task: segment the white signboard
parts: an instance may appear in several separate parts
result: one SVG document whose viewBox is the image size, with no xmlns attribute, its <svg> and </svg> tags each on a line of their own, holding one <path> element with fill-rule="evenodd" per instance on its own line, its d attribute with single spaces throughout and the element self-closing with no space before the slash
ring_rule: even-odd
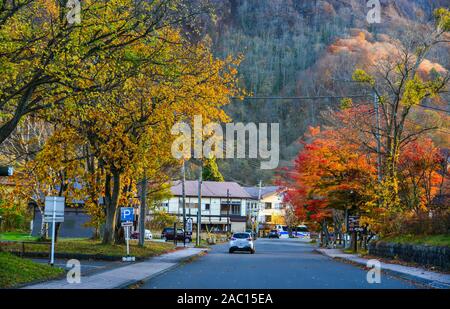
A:
<svg viewBox="0 0 450 309">
<path fill-rule="evenodd" d="M 133 222 L 122 222 L 121 225 L 123 227 L 129 227 L 133 226 Z"/>
<path fill-rule="evenodd" d="M 57 222 L 64 222 L 64 218 L 65 198 L 63 197 L 57 197 L 47 196 L 45 199 L 44 221 L 45 222 Z"/>
<path fill-rule="evenodd" d="M 186 231 L 184 232 L 191 233 L 192 233 L 192 229 L 193 231 L 192 227 L 193 223 L 192 218 L 188 218 L 186 221 Z"/>
<path fill-rule="evenodd" d="M 53 267 L 54 263 L 55 239 L 55 226 L 57 222 L 63 222 L 64 218 L 65 198 L 63 197 L 51 196 L 47 196 L 45 199 L 44 222 L 52 222 L 52 235 L 51 252 L 50 263 Z"/>
</svg>

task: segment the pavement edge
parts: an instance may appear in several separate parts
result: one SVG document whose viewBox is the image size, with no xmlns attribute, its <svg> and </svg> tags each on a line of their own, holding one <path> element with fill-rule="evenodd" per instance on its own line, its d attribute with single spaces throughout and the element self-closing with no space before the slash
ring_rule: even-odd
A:
<svg viewBox="0 0 450 309">
<path fill-rule="evenodd" d="M 189 256 L 184 257 L 178 260 L 175 264 L 149 276 L 139 280 L 131 280 L 114 288 L 115 289 L 126 289 L 134 285 L 137 285 L 141 283 L 141 282 L 145 282 L 153 278 L 170 271 L 184 264 L 185 263 L 204 255 L 210 250 L 209 248 L 205 248 L 200 251 L 199 252 Z"/>
<path fill-rule="evenodd" d="M 408 280 L 415 281 L 424 285 L 430 288 L 441 289 L 450 289 L 450 285 L 443 282 L 428 279 L 407 273 L 390 269 L 382 269 L 382 272 L 393 275 L 400 278 Z M 349 262 L 360 265 L 366 268 L 366 264 L 361 262 L 346 258 L 342 257 L 336 257 L 332 256 L 321 250 L 316 248 L 314 252 L 321 254 L 330 258 L 334 260 Z"/>
</svg>

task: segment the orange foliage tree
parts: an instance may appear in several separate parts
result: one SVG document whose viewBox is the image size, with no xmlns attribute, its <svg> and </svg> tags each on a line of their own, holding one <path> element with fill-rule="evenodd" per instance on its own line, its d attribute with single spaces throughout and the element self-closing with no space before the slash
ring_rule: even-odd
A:
<svg viewBox="0 0 450 309">
<path fill-rule="evenodd" d="M 336 222 L 335 211 L 364 209 L 365 205 L 373 201 L 374 196 L 373 189 L 376 182 L 376 170 L 372 162 L 374 158 L 360 151 L 359 147 L 355 144 L 344 143 L 340 141 L 335 131 L 329 130 L 321 132 L 316 128 L 310 128 L 309 132 L 310 142 L 302 142 L 304 146 L 296 159 L 294 168 L 286 174 L 285 184 L 289 189 L 286 195 L 286 202 L 290 203 L 295 207 L 297 215 L 302 219 L 320 226 L 327 236 L 330 221 L 333 222 L 336 232 L 341 233 L 342 222 Z"/>
</svg>

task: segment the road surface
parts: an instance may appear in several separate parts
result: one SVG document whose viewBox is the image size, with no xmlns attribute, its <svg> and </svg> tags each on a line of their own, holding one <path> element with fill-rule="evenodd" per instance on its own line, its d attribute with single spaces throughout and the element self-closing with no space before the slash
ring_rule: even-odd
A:
<svg viewBox="0 0 450 309">
<path fill-rule="evenodd" d="M 367 271 L 357 266 L 334 260 L 315 252 L 312 245 L 297 239 L 257 239 L 256 244 L 256 254 L 239 253 L 229 254 L 227 244 L 214 246 L 208 254 L 147 281 L 140 287 L 146 289 L 156 289 L 161 288 L 172 289 L 211 289 L 215 288 L 226 289 L 230 288 L 237 289 L 262 289 L 266 288 L 281 289 L 322 289 L 333 288 L 358 289 L 375 288 L 394 289 L 416 288 L 411 282 L 381 274 L 381 283 L 369 284 L 366 279 Z"/>
</svg>

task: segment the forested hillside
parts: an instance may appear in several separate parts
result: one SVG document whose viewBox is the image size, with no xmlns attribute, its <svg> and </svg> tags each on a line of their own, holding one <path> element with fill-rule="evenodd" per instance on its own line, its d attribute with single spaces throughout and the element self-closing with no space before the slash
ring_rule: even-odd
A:
<svg viewBox="0 0 450 309">
<path fill-rule="evenodd" d="M 357 66 L 369 65 L 382 53 L 388 53 L 397 46 L 398 40 L 411 39 L 411 34 L 419 36 L 433 20 L 433 10 L 439 7 L 448 7 L 450 3 L 445 0 L 382 0 L 381 24 L 369 24 L 366 19 L 369 9 L 365 0 L 330 0 L 326 1 L 308 0 L 213 0 L 216 12 L 215 17 L 205 23 L 205 35 L 210 36 L 215 53 L 219 56 L 243 54 L 245 58 L 240 67 L 240 74 L 242 85 L 255 96 L 343 96 L 363 93 L 362 89 L 344 81 L 350 80 L 352 73 Z M 281 157 L 280 166 L 288 165 L 297 152 L 300 146 L 297 141 L 309 127 L 327 123 L 321 114 L 328 108 L 336 108 L 340 103 L 339 99 L 293 100 L 276 100 L 265 99 L 240 101 L 227 108 L 235 121 L 252 122 L 280 122 Z M 275 171 L 264 171 L 254 172 L 259 165 L 251 160 L 227 160 L 218 163 L 226 178 L 239 180 L 245 184 L 255 184 L 261 177 L 267 184 Z M 448 44 L 434 50 L 429 64 L 434 68 L 449 68 Z"/>
</svg>

